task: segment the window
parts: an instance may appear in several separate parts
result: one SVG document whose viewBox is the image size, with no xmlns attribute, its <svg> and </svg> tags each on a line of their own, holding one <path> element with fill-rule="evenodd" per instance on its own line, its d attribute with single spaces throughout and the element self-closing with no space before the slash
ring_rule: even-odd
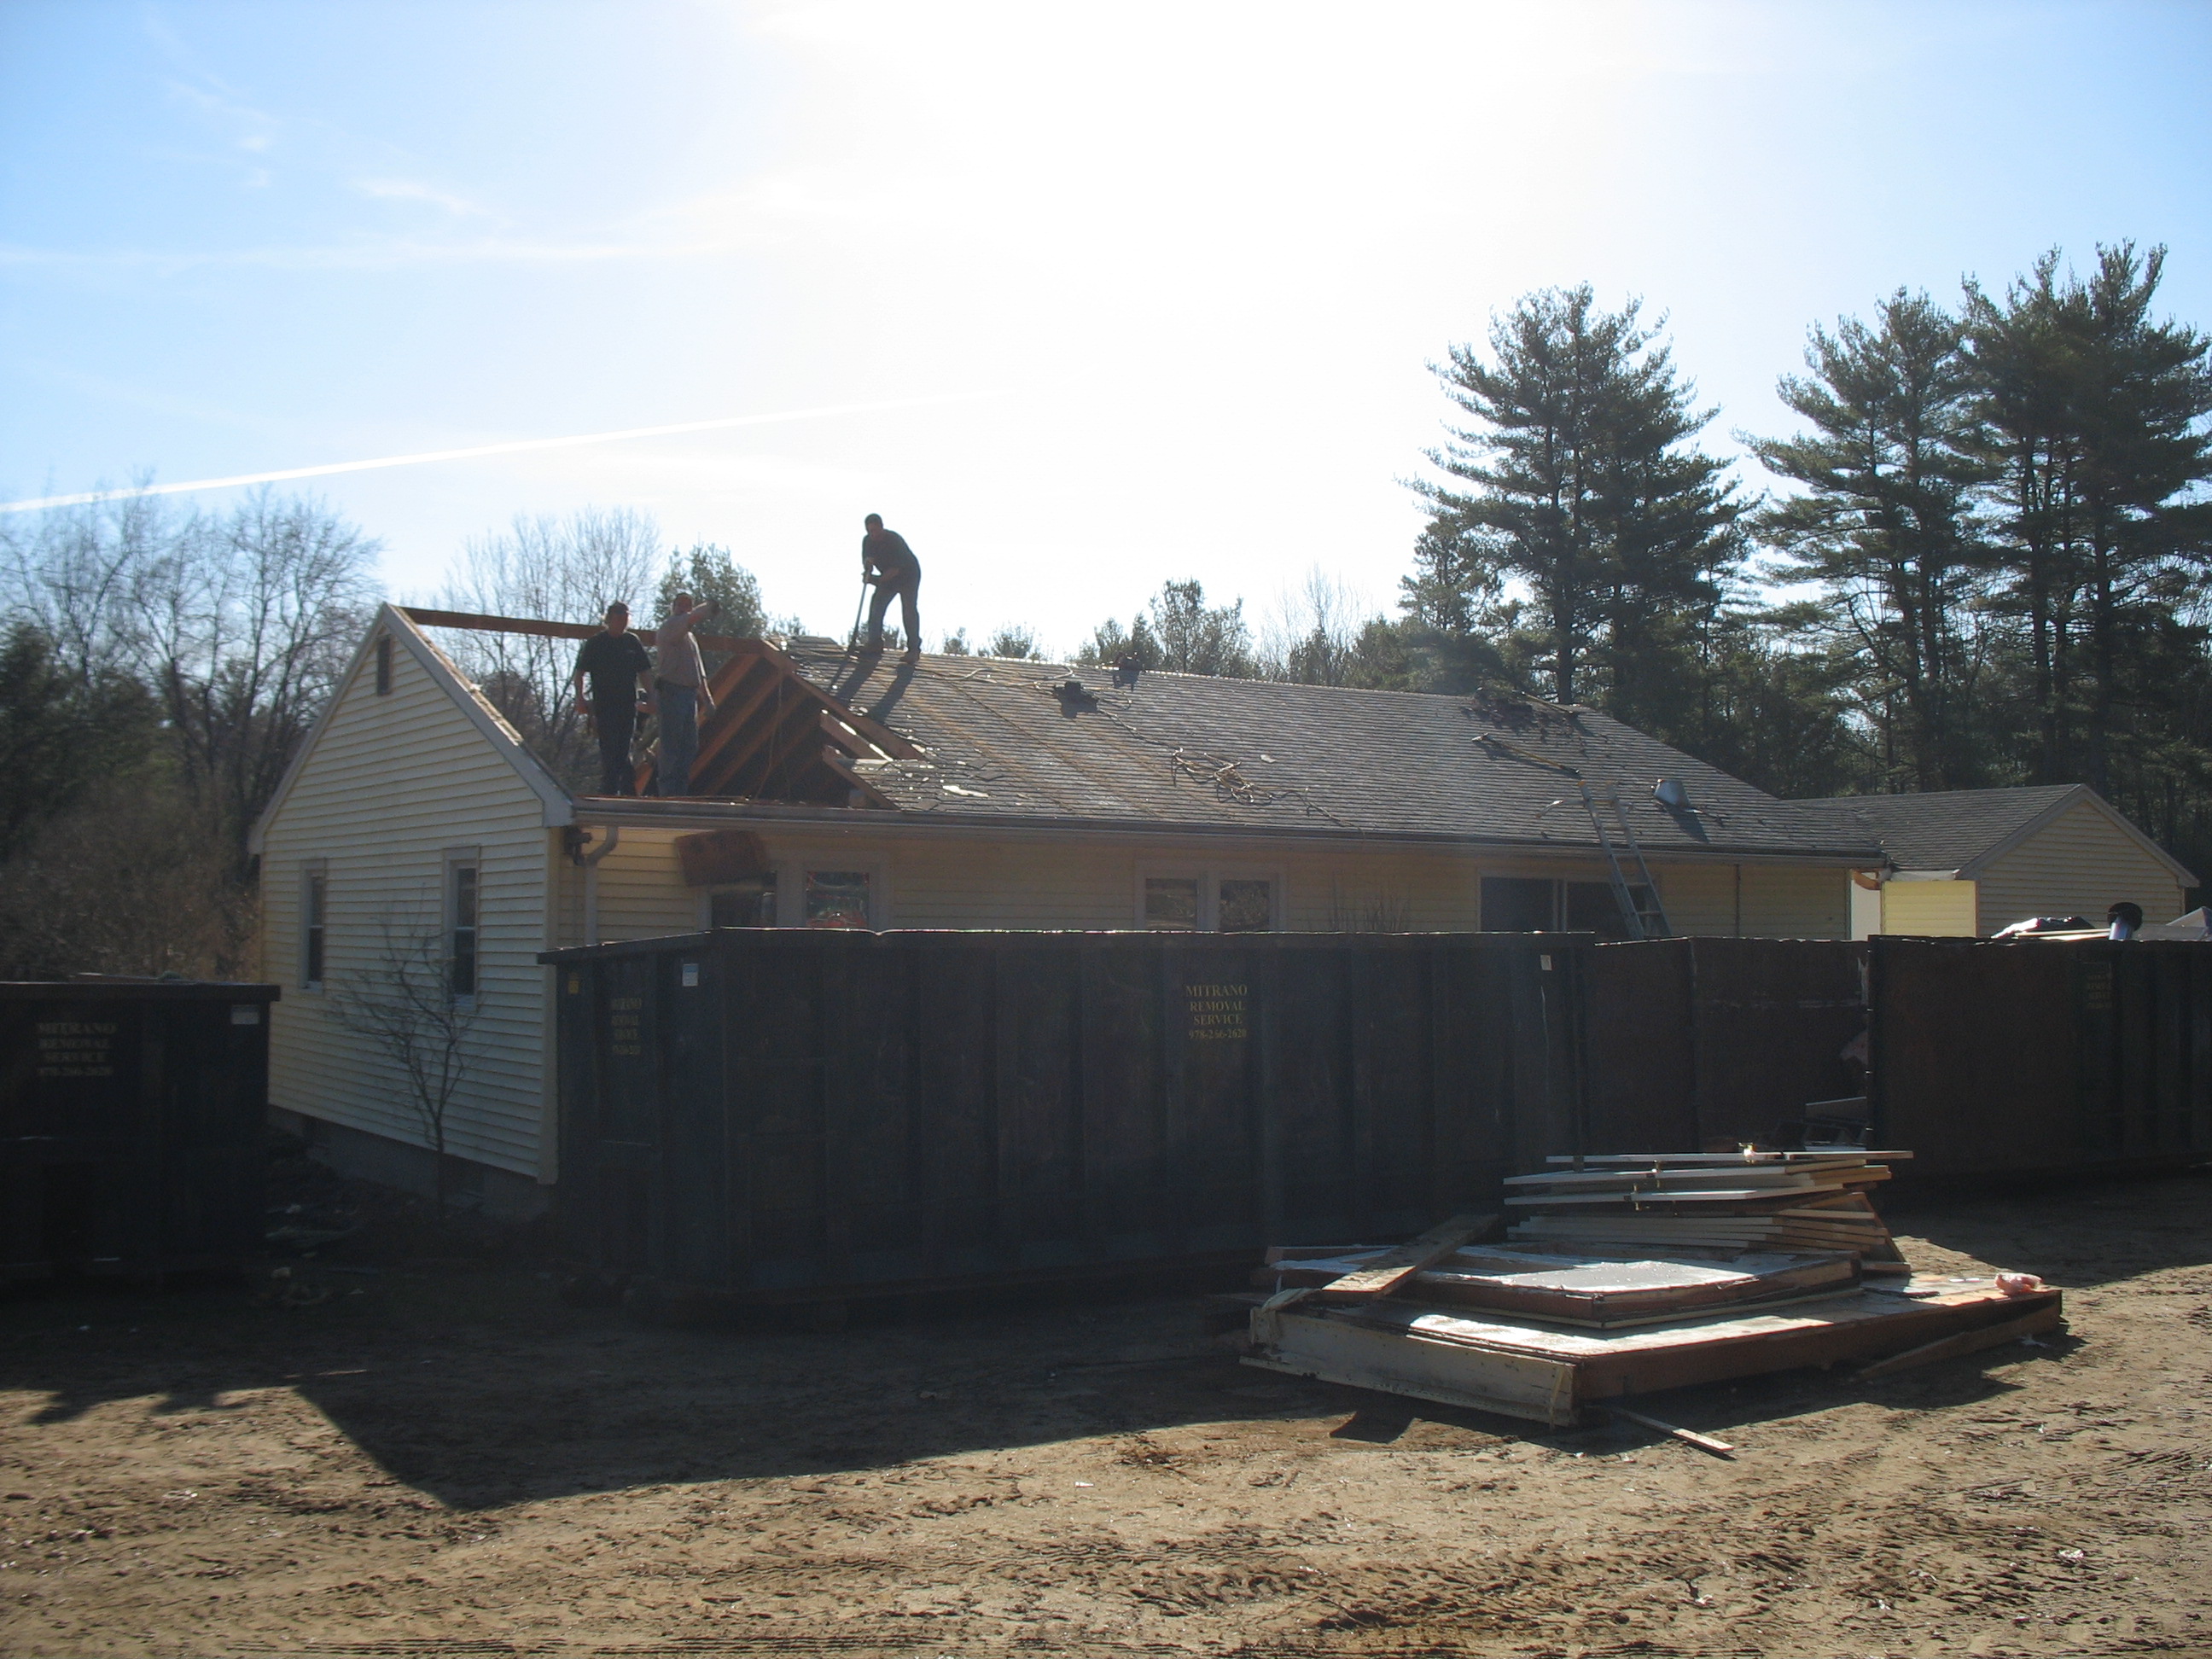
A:
<svg viewBox="0 0 2212 1659">
<path fill-rule="evenodd" d="M 1273 873 L 1246 871 L 1139 872 L 1138 914 L 1139 927 L 1150 931 L 1261 932 L 1279 927 L 1275 900 L 1280 890 L 1279 878 Z"/>
<path fill-rule="evenodd" d="M 455 1002 L 473 1001 L 478 992 L 480 900 L 480 865 L 477 855 L 471 852 L 447 854 L 446 891 L 448 994 Z"/>
<path fill-rule="evenodd" d="M 1481 884 L 1481 927 L 1488 932 L 1537 932 L 1559 930 L 1592 932 L 1607 939 L 1620 940 L 1633 937 L 1609 881 L 1567 881 L 1545 878 L 1485 877 Z M 1632 902 L 1647 913 L 1653 908 L 1650 890 L 1636 884 L 1629 888 Z"/>
<path fill-rule="evenodd" d="M 1216 930 L 1224 932 L 1255 932 L 1269 930 L 1272 920 L 1272 883 L 1266 879 L 1246 878 L 1224 878 L 1218 884 Z"/>
<path fill-rule="evenodd" d="M 392 690 L 393 659 L 393 644 L 392 637 L 386 633 L 377 637 L 374 647 L 374 690 L 378 696 L 389 695 Z"/>
<path fill-rule="evenodd" d="M 871 927 L 872 872 L 863 870 L 808 868 L 805 872 L 802 922 L 807 927 L 840 927 L 865 929 Z"/>
<path fill-rule="evenodd" d="M 301 988 L 315 993 L 323 990 L 326 963 L 327 878 L 326 866 L 318 860 L 303 868 L 301 913 L 301 930 L 300 957 Z"/>
<path fill-rule="evenodd" d="M 1199 924 L 1200 881 L 1198 878 L 1150 877 L 1144 880 L 1143 926 L 1152 931 L 1195 931 Z"/>
<path fill-rule="evenodd" d="M 714 928 L 774 927 L 777 921 L 777 884 L 774 873 L 712 889 L 708 901 L 708 926 Z"/>
</svg>

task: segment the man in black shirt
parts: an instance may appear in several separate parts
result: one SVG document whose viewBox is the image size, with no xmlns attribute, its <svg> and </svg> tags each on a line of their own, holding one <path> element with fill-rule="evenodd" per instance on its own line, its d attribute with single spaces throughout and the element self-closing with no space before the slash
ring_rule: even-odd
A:
<svg viewBox="0 0 2212 1659">
<path fill-rule="evenodd" d="M 634 795 L 636 783 L 630 756 L 641 690 L 649 697 L 653 664 L 644 645 L 629 629 L 629 607 L 617 601 L 606 609 L 604 630 L 589 637 L 580 652 L 572 681 L 580 712 L 586 714 L 594 724 L 602 762 L 602 795 Z M 588 704 L 583 689 L 588 675 L 591 687 Z"/>
<path fill-rule="evenodd" d="M 920 563 L 902 535 L 884 528 L 880 515 L 871 514 L 866 517 L 862 555 L 865 580 L 874 583 L 876 589 L 869 615 L 867 650 L 880 651 L 883 644 L 883 622 L 891 598 L 896 593 L 902 602 L 902 618 L 908 657 L 918 657 L 921 650 L 917 604 Z"/>
</svg>

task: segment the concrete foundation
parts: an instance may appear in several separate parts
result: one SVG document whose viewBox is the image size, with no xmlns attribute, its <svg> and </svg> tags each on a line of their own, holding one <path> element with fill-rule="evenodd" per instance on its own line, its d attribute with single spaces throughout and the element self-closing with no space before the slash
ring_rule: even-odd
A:
<svg viewBox="0 0 2212 1659">
<path fill-rule="evenodd" d="M 428 1149 L 271 1105 L 268 1109 L 271 1127 L 301 1137 L 313 1158 L 343 1175 L 428 1198 L 436 1192 L 434 1155 Z M 447 1188 L 449 1205 L 502 1222 L 522 1222 L 535 1218 L 550 1209 L 551 1188 L 530 1178 L 451 1155 L 447 1159 Z"/>
</svg>

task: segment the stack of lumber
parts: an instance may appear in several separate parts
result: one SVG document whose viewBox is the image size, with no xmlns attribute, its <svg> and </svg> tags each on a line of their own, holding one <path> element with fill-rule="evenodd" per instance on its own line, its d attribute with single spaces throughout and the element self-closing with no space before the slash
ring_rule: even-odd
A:
<svg viewBox="0 0 2212 1659">
<path fill-rule="evenodd" d="M 1400 1247 L 1278 1249 L 1262 1271 L 1275 1290 L 1251 1297 L 1245 1364 L 1565 1425 L 1618 1397 L 1805 1366 L 1859 1361 L 1869 1376 L 2012 1342 L 2063 1325 L 2061 1296 L 2028 1276 L 1863 1284 L 1861 1273 L 1907 1273 L 1866 1194 L 1899 1155 L 1845 1149 L 1804 1154 L 1638 1155 L 1554 1159 L 1546 1172 L 1508 1182 L 1510 1243 L 1493 1243 L 1496 1218 L 1462 1214 Z M 1655 1424 L 1717 1452 L 1726 1444 Z"/>
<path fill-rule="evenodd" d="M 1891 1176 L 1887 1164 L 1911 1154 L 1840 1149 L 1810 1152 L 1613 1155 L 1551 1158 L 1547 1171 L 1506 1181 L 1510 1241 L 1523 1247 L 1568 1252 L 1849 1252 L 1869 1274 L 1903 1275 L 1910 1271 L 1867 1194 Z"/>
<path fill-rule="evenodd" d="M 1861 1285 L 1857 1261 L 1852 1255 L 1745 1254 L 1728 1260 L 1648 1259 L 1625 1253 L 1613 1257 L 1554 1254 L 1491 1245 L 1468 1245 L 1418 1271 L 1394 1289 L 1398 1298 L 1439 1307 L 1474 1308 L 1595 1329 L 1671 1322 L 1723 1308 L 1763 1308 L 1856 1293 Z M 1382 1252 L 1355 1251 L 1285 1260 L 1264 1269 L 1278 1286 L 1310 1286 L 1321 1291 L 1322 1304 L 1356 1300 L 1360 1279 Z"/>
</svg>

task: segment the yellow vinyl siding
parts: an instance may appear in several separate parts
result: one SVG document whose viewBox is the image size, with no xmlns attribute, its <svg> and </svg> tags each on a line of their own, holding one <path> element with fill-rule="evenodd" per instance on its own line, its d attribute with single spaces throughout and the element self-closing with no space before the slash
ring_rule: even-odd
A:
<svg viewBox="0 0 2212 1659">
<path fill-rule="evenodd" d="M 1968 938 L 1977 933 L 1977 885 L 1974 881 L 1954 880 L 1893 881 L 1884 884 L 1881 896 L 1881 933 Z"/>
<path fill-rule="evenodd" d="M 1742 866 L 1742 935 L 1748 937 L 1829 939 L 1850 938 L 1849 874 L 1842 869 L 1747 864 Z"/>
<path fill-rule="evenodd" d="M 1281 924 L 1291 931 L 1471 931 L 1480 927 L 1480 882 L 1485 876 L 1516 875 L 1602 882 L 1607 876 L 1601 862 L 1453 848 L 1286 848 L 1262 842 L 1069 833 L 1066 836 L 933 838 L 756 823 L 770 859 L 792 882 L 802 866 L 847 862 L 880 869 L 888 887 L 884 921 L 890 927 L 1116 930 L 1137 927 L 1140 873 L 1261 874 L 1279 881 Z M 1655 870 L 1677 932 L 1733 934 L 1741 901 L 1745 930 L 1794 937 L 1848 937 L 1847 873 L 1839 869 L 1686 864 Z M 563 916 L 595 915 L 598 940 L 634 939 L 694 931 L 706 925 L 704 893 L 683 884 L 672 845 L 680 830 L 624 827 L 618 844 L 589 877 L 565 870 Z M 580 878 L 596 883 L 596 900 L 574 898 Z M 584 933 L 563 932 L 564 942 L 584 942 Z"/>
<path fill-rule="evenodd" d="M 2125 899 L 2141 906 L 2148 922 L 2169 921 L 2182 912 L 2183 889 L 2172 871 L 2088 800 L 2077 800 L 2017 847 L 1977 869 L 1979 898 L 1978 932 L 1988 934 L 2026 916 L 2079 915 L 2101 927 L 2109 905 Z"/>
<path fill-rule="evenodd" d="M 541 802 L 451 697 L 404 647 L 392 652 L 393 690 L 377 696 L 370 658 L 349 683 L 262 836 L 262 950 L 264 970 L 284 988 L 272 1012 L 270 1097 L 276 1106 L 417 1146 L 429 1141 L 393 1063 L 336 1018 L 331 993 L 306 994 L 299 983 L 301 868 L 320 859 L 327 869 L 326 984 L 333 989 L 375 968 L 386 920 L 396 929 L 442 924 L 445 852 L 468 847 L 479 852 L 478 1012 L 469 1045 L 470 1072 L 446 1117 L 449 1152 L 532 1177 L 540 1171 L 544 1027 L 544 970 L 533 959 L 543 946 L 549 841 Z"/>
</svg>

